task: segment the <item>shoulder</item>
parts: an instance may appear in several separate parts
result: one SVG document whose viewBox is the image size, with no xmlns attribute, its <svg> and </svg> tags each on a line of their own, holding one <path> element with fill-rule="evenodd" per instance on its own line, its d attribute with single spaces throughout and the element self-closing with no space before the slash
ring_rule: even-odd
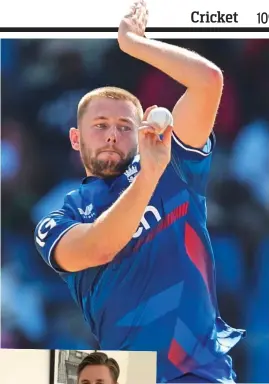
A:
<svg viewBox="0 0 269 384">
<path fill-rule="evenodd" d="M 66 194 L 64 198 L 64 206 L 65 210 L 74 212 L 76 211 L 79 206 L 80 208 L 83 198 L 83 191 L 81 186 L 79 189 L 73 190 Z"/>
<path fill-rule="evenodd" d="M 203 148 L 195 148 L 185 144 L 180 139 L 173 131 L 172 136 L 172 157 L 173 155 L 177 156 L 183 160 L 199 161 L 211 157 L 211 156 L 216 145 L 216 137 L 213 131 L 212 132 L 208 138 Z"/>
</svg>

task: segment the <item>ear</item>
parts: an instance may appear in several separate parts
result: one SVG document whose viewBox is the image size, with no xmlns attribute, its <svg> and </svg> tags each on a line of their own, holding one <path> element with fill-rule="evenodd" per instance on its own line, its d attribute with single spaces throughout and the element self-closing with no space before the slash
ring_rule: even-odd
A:
<svg viewBox="0 0 269 384">
<path fill-rule="evenodd" d="M 79 129 L 72 127 L 69 131 L 69 136 L 72 148 L 77 151 L 81 150 L 80 149 L 80 133 Z"/>
</svg>

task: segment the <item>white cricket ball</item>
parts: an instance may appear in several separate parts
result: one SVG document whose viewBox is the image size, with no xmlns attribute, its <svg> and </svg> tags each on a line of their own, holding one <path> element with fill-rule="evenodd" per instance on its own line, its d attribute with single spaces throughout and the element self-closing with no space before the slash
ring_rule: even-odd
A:
<svg viewBox="0 0 269 384">
<path fill-rule="evenodd" d="M 151 125 L 157 130 L 159 135 L 163 133 L 168 126 L 173 126 L 173 118 L 171 112 L 167 109 L 163 107 L 157 107 L 153 109 L 152 109 L 149 114 L 147 118 L 147 122 Z"/>
</svg>

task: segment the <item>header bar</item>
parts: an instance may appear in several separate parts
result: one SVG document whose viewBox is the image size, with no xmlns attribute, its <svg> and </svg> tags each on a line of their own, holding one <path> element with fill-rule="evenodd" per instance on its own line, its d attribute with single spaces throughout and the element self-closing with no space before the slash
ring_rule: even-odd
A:
<svg viewBox="0 0 269 384">
<path fill-rule="evenodd" d="M 0 28 L 82 28 L 98 28 L 102 27 L 117 28 L 121 18 L 125 13 L 132 1 L 120 0 L 99 0 L 95 1 L 87 0 L 78 0 L 70 2 L 63 0 L 41 0 L 37 2 L 30 0 L 13 0 L 0 2 Z M 148 0 L 149 14 L 148 28 L 172 27 L 177 28 L 262 28 L 269 27 L 269 5 L 268 0 L 258 0 L 247 2 L 240 0 L 203 0 L 189 0 L 185 1 L 181 0 Z"/>
</svg>

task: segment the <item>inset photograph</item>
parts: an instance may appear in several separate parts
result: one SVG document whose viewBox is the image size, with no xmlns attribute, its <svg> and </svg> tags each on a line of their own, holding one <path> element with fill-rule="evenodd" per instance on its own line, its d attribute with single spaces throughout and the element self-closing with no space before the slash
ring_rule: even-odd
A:
<svg viewBox="0 0 269 384">
<path fill-rule="evenodd" d="M 156 384 L 156 352 L 102 351 L 78 350 L 31 350 L 1 349 L 0 354 L 1 366 L 3 369 L 2 379 L 4 384 L 13 384 L 17 382 L 31 384 L 73 384 Z M 14 369 L 14 361 L 16 361 L 16 369 Z"/>
</svg>

